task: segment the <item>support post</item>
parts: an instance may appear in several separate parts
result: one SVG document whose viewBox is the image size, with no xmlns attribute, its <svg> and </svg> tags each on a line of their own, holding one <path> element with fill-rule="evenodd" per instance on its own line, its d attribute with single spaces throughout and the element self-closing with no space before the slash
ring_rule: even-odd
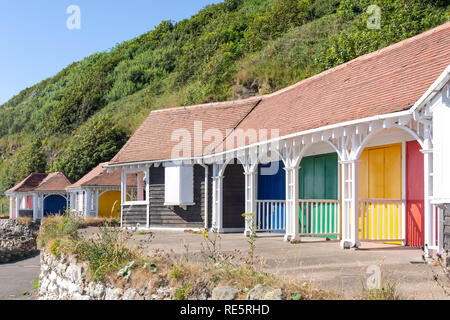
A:
<svg viewBox="0 0 450 320">
<path fill-rule="evenodd" d="M 126 186 L 126 173 L 124 169 L 122 169 L 121 172 L 121 217 L 120 219 L 121 223 L 121 227 L 123 227 L 123 206 L 126 200 L 126 191 L 127 193 Z"/>
<path fill-rule="evenodd" d="M 91 217 L 92 203 L 92 193 L 90 189 L 87 189 L 86 192 L 86 198 L 85 213 L 85 217 Z"/>
<path fill-rule="evenodd" d="M 146 206 L 147 216 L 146 225 L 148 229 L 150 226 L 150 182 L 150 167 L 146 167 L 145 172 L 145 194 Z"/>
<path fill-rule="evenodd" d="M 32 201 L 33 217 L 33 221 L 35 221 L 40 218 L 38 208 L 38 195 L 34 194 L 32 196 Z"/>
<path fill-rule="evenodd" d="M 212 176 L 213 183 L 213 215 L 212 227 L 216 229 L 217 232 L 222 233 L 223 231 L 223 176 L 219 175 L 219 169 L 218 165 L 213 165 L 213 178 Z"/>
<path fill-rule="evenodd" d="M 341 211 L 342 215 L 342 239 L 340 243 L 341 248 L 358 247 L 360 246 L 359 235 L 359 215 L 358 182 L 358 160 L 340 161 L 341 167 L 342 205 Z"/>
<path fill-rule="evenodd" d="M 21 196 L 19 195 L 17 195 L 15 199 L 16 200 L 16 204 L 15 211 L 16 209 L 15 218 L 16 218 L 20 217 L 19 216 L 21 201 Z"/>
<path fill-rule="evenodd" d="M 286 175 L 286 228 L 285 241 L 290 241 L 299 239 L 299 211 L 298 192 L 299 188 L 298 183 L 298 165 L 293 167 L 285 167 Z"/>
<path fill-rule="evenodd" d="M 425 126 L 425 132 L 424 149 L 421 151 L 424 155 L 424 250 L 427 257 L 431 256 L 430 249 L 436 245 L 433 238 L 434 233 L 433 214 L 432 205 L 430 199 L 432 196 L 432 162 L 433 160 L 431 136 L 430 132 L 431 128 L 429 126 Z"/>
<path fill-rule="evenodd" d="M 10 219 L 14 219 L 15 218 L 14 215 L 15 211 L 14 213 L 14 199 L 16 199 L 12 196 L 10 196 L 9 199 L 9 217 Z"/>
<path fill-rule="evenodd" d="M 41 193 L 38 197 L 39 214 L 42 218 L 44 215 L 44 197 Z"/>
<path fill-rule="evenodd" d="M 244 173 L 245 175 L 245 213 L 252 213 L 256 215 L 256 199 L 257 177 L 257 169 L 256 171 L 257 165 Z M 249 224 L 249 219 L 245 218 L 245 225 L 244 236 L 250 236 L 251 227 Z M 252 216 L 254 217 L 250 220 L 255 223 L 256 216 Z"/>
<path fill-rule="evenodd" d="M 93 209 L 95 216 L 96 217 L 98 218 L 99 199 L 99 190 L 97 189 L 95 189 L 93 193 Z"/>
</svg>

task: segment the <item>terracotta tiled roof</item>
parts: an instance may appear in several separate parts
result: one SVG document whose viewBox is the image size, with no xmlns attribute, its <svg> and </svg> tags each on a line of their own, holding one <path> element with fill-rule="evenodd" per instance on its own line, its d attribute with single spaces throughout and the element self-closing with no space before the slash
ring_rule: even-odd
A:
<svg viewBox="0 0 450 320">
<path fill-rule="evenodd" d="M 64 191 L 67 186 L 71 184 L 70 182 L 64 174 L 59 172 L 58 172 L 48 174 L 46 173 L 33 173 L 31 174 L 18 184 L 12 188 L 6 191 L 6 193 L 17 192 L 43 191 Z"/>
<path fill-rule="evenodd" d="M 402 111 L 411 108 L 433 83 L 450 63 L 450 22 L 438 27 L 375 52 L 360 57 L 314 76 L 273 94 L 265 96 L 261 102 L 241 123 L 238 128 L 243 130 L 252 129 L 279 129 L 279 135 L 283 136 L 311 129 L 372 116 Z"/>
<path fill-rule="evenodd" d="M 195 106 L 171 108 L 161 110 L 153 111 L 120 151 L 110 162 L 110 164 L 179 158 L 184 158 L 192 156 L 202 156 L 201 149 L 198 153 L 194 148 L 195 124 L 201 121 L 203 134 L 210 129 L 221 133 L 224 138 L 227 129 L 233 129 L 259 102 L 261 98 L 252 98 L 244 100 L 208 104 Z M 172 154 L 173 147 L 180 144 L 179 135 L 186 135 L 192 137 L 192 144 L 190 140 L 185 143 L 181 142 L 181 144 L 191 151 L 189 156 L 181 154 L 181 156 Z M 203 148 L 207 148 L 210 145 L 216 146 L 221 143 L 223 139 L 207 141 L 203 141 L 200 136 Z M 212 130 L 208 132 L 215 134 Z"/>
<path fill-rule="evenodd" d="M 120 186 L 121 182 L 121 170 L 118 170 L 108 173 L 105 167 L 109 162 L 103 162 L 98 165 L 79 180 L 73 184 L 67 187 L 67 189 L 77 188 L 87 186 L 104 186 L 113 187 Z M 136 179 L 134 174 L 132 178 L 127 178 L 127 185 L 136 186 Z"/>
<path fill-rule="evenodd" d="M 208 129 L 217 129 L 224 134 L 226 129 L 259 130 L 278 129 L 281 136 L 352 120 L 409 109 L 430 86 L 441 73 L 450 63 L 450 22 L 436 28 L 369 54 L 365 55 L 321 73 L 275 93 L 251 99 L 181 108 L 175 108 L 152 112 L 141 126 L 117 155 L 112 160 L 110 164 L 181 158 L 170 153 L 180 143 L 176 141 L 171 141 L 171 135 L 175 130 L 184 129 L 193 136 L 194 121 L 203 121 L 203 133 Z M 230 137 L 215 149 L 205 150 L 204 154 L 226 150 Z M 249 143 L 247 142 L 232 147 L 238 147 Z M 203 141 L 203 147 L 211 143 Z"/>
</svg>

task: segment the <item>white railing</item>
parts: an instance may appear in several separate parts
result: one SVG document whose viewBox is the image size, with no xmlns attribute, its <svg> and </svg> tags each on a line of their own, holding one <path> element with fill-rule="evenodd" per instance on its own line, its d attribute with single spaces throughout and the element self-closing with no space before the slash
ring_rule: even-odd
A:
<svg viewBox="0 0 450 320">
<path fill-rule="evenodd" d="M 359 239 L 365 241 L 397 241 L 406 242 L 406 208 L 404 200 L 380 199 L 359 199 Z"/>
<path fill-rule="evenodd" d="M 257 200 L 256 202 L 257 208 L 255 225 L 256 227 L 256 231 L 284 231 L 286 227 L 286 200 Z"/>
<path fill-rule="evenodd" d="M 306 199 L 301 199 L 299 202 L 300 235 L 311 236 L 340 236 L 340 209 L 339 200 Z"/>
</svg>

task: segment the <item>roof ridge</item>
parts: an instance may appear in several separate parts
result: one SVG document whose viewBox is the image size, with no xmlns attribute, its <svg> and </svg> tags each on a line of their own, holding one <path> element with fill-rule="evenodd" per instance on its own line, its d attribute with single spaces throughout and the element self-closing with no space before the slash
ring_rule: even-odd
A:
<svg viewBox="0 0 450 320">
<path fill-rule="evenodd" d="M 231 105 L 236 104 L 253 102 L 253 100 L 258 100 L 262 99 L 263 95 L 258 95 L 260 96 L 253 96 L 245 99 L 231 100 L 213 102 L 203 103 L 205 104 L 200 104 L 185 106 L 169 107 L 161 109 L 153 110 L 149 113 L 175 112 L 176 111 L 185 111 L 189 109 L 195 109 L 209 107 L 223 107 L 227 105 Z"/>
</svg>

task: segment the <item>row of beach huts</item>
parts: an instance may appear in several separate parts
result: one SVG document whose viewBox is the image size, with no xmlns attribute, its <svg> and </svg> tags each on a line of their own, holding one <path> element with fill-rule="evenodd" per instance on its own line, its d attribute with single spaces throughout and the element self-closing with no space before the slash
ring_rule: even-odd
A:
<svg viewBox="0 0 450 320">
<path fill-rule="evenodd" d="M 175 230 L 213 228 L 220 232 L 238 232 L 249 233 L 252 223 L 258 232 L 275 232 L 283 234 L 287 241 L 306 236 L 340 239 L 342 247 L 354 247 L 365 241 L 380 241 L 441 251 L 450 240 L 444 222 L 450 200 L 450 22 L 424 33 L 333 68 L 275 93 L 239 100 L 152 111 L 142 125 L 113 159 L 99 165 L 73 185 L 62 173 L 34 173 L 5 193 L 10 197 L 10 217 L 28 216 L 34 219 L 65 211 L 85 217 L 112 217 L 120 219 L 122 226 L 138 226 L 142 228 Z M 243 212 L 255 214 L 253 222 L 242 217 Z"/>
</svg>

